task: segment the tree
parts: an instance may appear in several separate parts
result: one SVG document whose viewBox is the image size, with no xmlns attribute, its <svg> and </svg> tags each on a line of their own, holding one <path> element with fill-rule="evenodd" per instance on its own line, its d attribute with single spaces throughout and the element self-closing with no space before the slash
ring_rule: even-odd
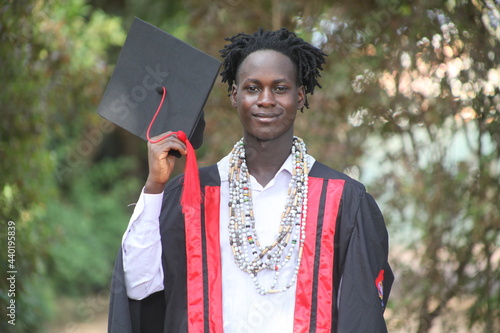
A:
<svg viewBox="0 0 500 333">
<path fill-rule="evenodd" d="M 208 2 L 193 0 L 185 2 L 182 12 L 187 15 L 188 27 L 204 27 L 200 29 L 181 30 L 184 39 L 216 57 L 224 38 L 243 31 L 250 32 L 261 26 L 270 30 L 284 26 L 292 29 L 330 54 L 321 82 L 325 89 L 317 91 L 311 100 L 312 107 L 299 117 L 297 131 L 308 143 L 309 151 L 324 162 L 363 180 L 382 204 L 393 240 L 393 261 L 397 275 L 396 286 L 388 313 L 390 326 L 408 331 L 427 332 L 439 320 L 448 331 L 459 324 L 492 332 L 499 327 L 498 252 L 493 245 L 498 244 L 499 150 L 499 24 L 498 2 L 492 0 L 447 2 L 428 0 L 413 1 L 381 0 L 375 1 L 361 0 L 345 2 L 319 1 L 298 2 L 264 1 L 249 2 L 224 0 Z M 201 152 L 204 161 L 211 163 L 227 153 L 231 144 L 239 138 L 237 119 L 228 114 L 232 109 L 225 95 L 226 87 L 217 82 L 207 105 L 207 136 Z M 465 300 L 474 304 L 466 308 L 469 316 L 465 322 L 445 320 L 459 310 L 452 305 Z M 171 20 L 155 15 L 156 24 L 167 27 Z"/>
<path fill-rule="evenodd" d="M 491 1 L 458 1 L 454 3 L 435 1 L 408 2 L 382 1 L 357 1 L 333 4 L 316 0 L 303 4 L 288 1 L 290 12 L 277 1 L 254 2 L 250 5 L 239 2 L 220 2 L 197 6 L 204 16 L 192 15 L 192 25 L 210 26 L 211 30 L 193 31 L 203 36 L 212 36 L 216 31 L 228 36 L 240 31 L 252 31 L 261 25 L 272 29 L 282 25 L 293 29 L 331 54 L 321 82 L 327 89 L 320 90 L 314 96 L 311 110 L 306 110 L 297 130 L 305 138 L 310 150 L 329 164 L 365 179 L 384 207 L 394 242 L 394 263 L 399 274 L 392 307 L 405 315 L 399 315 L 394 311 L 389 324 L 409 330 L 416 321 L 416 332 L 428 332 L 438 319 L 446 330 L 466 325 L 489 332 L 499 329 L 499 286 L 497 282 L 500 270 L 495 244 L 499 243 L 499 155 L 500 73 L 498 63 L 500 33 L 498 4 Z M 445 319 L 460 309 L 452 305 L 465 301 L 474 303 L 466 308 L 469 315 L 463 322 Z M 220 128 L 213 128 L 211 141 L 220 133 L 222 140 L 213 146 L 219 146 L 232 135 Z M 396 259 L 399 251 L 412 255 L 411 262 Z M 213 38 L 208 38 L 204 49 L 210 50 Z M 217 119 L 224 117 L 223 111 L 216 108 Z"/>
<path fill-rule="evenodd" d="M 107 17 L 102 11 L 94 11 L 82 1 L 28 1 L 8 1 L 0 6 L 0 54 L 2 61 L 0 68 L 2 117 L 0 124 L 0 155 L 2 159 L 0 166 L 0 237 L 2 246 L 1 259 L 0 303 L 2 319 L 0 323 L 1 331 L 31 332 L 38 331 L 50 311 L 49 300 L 54 291 L 51 287 L 47 272 L 53 259 L 50 253 L 63 236 L 58 215 L 55 220 L 47 221 L 47 206 L 57 204 L 61 210 L 64 204 L 61 199 L 85 166 L 87 158 L 97 151 L 99 143 L 89 144 L 84 141 L 90 132 L 110 130 L 94 116 L 95 102 L 99 99 L 110 69 L 106 65 L 106 51 L 109 45 L 121 44 L 124 38 L 119 19 Z M 8 313 L 14 322 L 9 324 L 5 319 Z M 15 304 L 15 309 L 6 309 L 10 304 Z"/>
<path fill-rule="evenodd" d="M 500 68 L 497 58 L 500 50 L 499 7 L 492 1 L 458 1 L 452 5 L 428 0 L 403 5 L 393 1 L 380 1 L 361 14 L 352 13 L 346 5 L 332 10 L 333 15 L 314 23 L 324 48 L 330 48 L 338 61 L 335 66 L 345 66 L 351 75 L 354 96 L 345 92 L 340 100 L 350 101 L 340 106 L 351 111 L 350 124 L 358 128 L 358 132 L 348 131 L 351 141 L 367 141 L 362 146 L 372 162 L 367 165 L 378 168 L 378 174 L 370 176 L 375 182 L 370 186 L 383 203 L 393 236 L 401 239 L 397 244 L 407 246 L 411 261 L 392 259 L 397 271 L 396 294 L 391 303 L 395 310 L 390 324 L 411 330 L 413 318 L 417 323 L 416 332 L 428 332 L 439 318 L 444 331 L 456 330 L 465 324 L 470 328 L 491 332 L 500 330 L 499 276 L 500 272 L 497 246 L 500 242 L 500 213 L 498 202 L 500 196 L 499 137 Z M 467 320 L 462 321 L 450 316 L 460 303 L 469 303 Z"/>
<path fill-rule="evenodd" d="M 16 331 L 37 331 L 54 288 L 41 288 L 58 283 L 67 294 L 79 293 L 69 288 L 74 280 L 83 285 L 81 293 L 102 291 L 105 273 L 88 282 L 90 275 L 81 274 L 90 247 L 114 254 L 115 247 L 108 239 L 119 241 L 119 230 L 128 213 L 121 208 L 131 188 L 139 188 L 137 168 L 119 157 L 132 154 L 137 161 L 145 157 L 143 142 L 105 123 L 94 113 L 119 51 L 132 16 L 141 17 L 216 57 L 225 37 L 262 28 L 288 27 L 330 54 L 321 79 L 323 89 L 317 90 L 310 100 L 311 107 L 298 117 L 296 131 L 308 144 L 309 152 L 321 161 L 364 181 L 383 208 L 392 240 L 391 255 L 397 279 L 387 313 L 390 330 L 425 332 L 440 324 L 446 332 L 465 327 L 488 332 L 500 330 L 499 268 L 500 127 L 499 0 L 446 1 L 428 0 L 293 1 L 263 0 L 170 1 L 146 0 L 139 5 L 130 0 L 100 1 L 71 0 L 66 2 L 29 0 L 0 4 L 0 67 L 2 118 L 0 125 L 0 240 L 8 239 L 8 221 L 16 224 L 16 267 L 19 272 L 16 282 L 19 319 Z M 227 97 L 227 87 L 217 81 L 205 109 L 207 122 L 205 144 L 198 153 L 200 164 L 213 163 L 226 154 L 241 135 L 233 130 L 240 127 Z M 9 301 L 7 279 L 2 277 L 0 284 L 1 309 Z M 112 265 L 106 255 L 92 263 L 103 270 Z M 1 257 L 2 274 L 7 272 L 8 257 Z M 97 227 L 107 239 L 91 238 Z M 72 270 L 62 273 L 72 259 Z M 118 210 L 116 217 L 106 214 Z M 465 309 L 468 317 L 459 316 Z M 46 277 L 49 270 L 55 278 Z M 11 327 L 0 326 L 2 332 Z"/>
</svg>

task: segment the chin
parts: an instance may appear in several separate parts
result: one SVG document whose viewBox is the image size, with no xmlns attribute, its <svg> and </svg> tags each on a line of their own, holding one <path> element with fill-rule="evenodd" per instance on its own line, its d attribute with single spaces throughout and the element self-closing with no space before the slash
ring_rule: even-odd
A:
<svg viewBox="0 0 500 333">
<path fill-rule="evenodd" d="M 288 134 L 286 133 L 278 133 L 275 131 L 262 131 L 264 132 L 259 132 L 252 136 L 260 142 L 267 142 L 274 141 L 279 139 L 283 139 Z M 293 133 L 292 136 L 293 138 Z"/>
</svg>

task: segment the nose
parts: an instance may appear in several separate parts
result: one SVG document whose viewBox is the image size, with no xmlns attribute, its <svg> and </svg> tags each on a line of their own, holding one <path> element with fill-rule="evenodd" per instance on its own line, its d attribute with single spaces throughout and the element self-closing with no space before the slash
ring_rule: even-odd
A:
<svg viewBox="0 0 500 333">
<path fill-rule="evenodd" d="M 259 95 L 259 100 L 258 98 L 257 105 L 260 107 L 267 108 L 275 106 L 276 102 L 275 97 L 272 90 L 270 89 L 263 89 Z"/>
</svg>

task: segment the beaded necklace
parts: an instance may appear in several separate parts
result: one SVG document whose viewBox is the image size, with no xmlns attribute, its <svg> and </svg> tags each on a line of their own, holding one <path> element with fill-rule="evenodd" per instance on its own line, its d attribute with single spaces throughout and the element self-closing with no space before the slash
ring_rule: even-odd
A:
<svg viewBox="0 0 500 333">
<path fill-rule="evenodd" d="M 293 165 L 292 178 L 289 184 L 286 203 L 281 218 L 278 237 L 271 245 L 262 247 L 257 236 L 253 209 L 252 194 L 249 182 L 250 176 L 246 163 L 243 139 L 236 143 L 230 155 L 229 186 L 229 239 L 236 265 L 251 276 L 257 290 L 261 295 L 283 292 L 293 286 L 297 277 L 300 265 L 305 237 L 305 228 L 307 212 L 308 177 L 309 166 L 306 155 L 306 146 L 302 139 L 294 136 L 291 155 Z M 288 283 L 283 288 L 276 288 L 281 268 L 289 264 L 294 253 L 297 249 L 298 244 L 298 253 L 294 271 Z M 259 281 L 258 273 L 263 270 L 269 270 L 274 271 L 274 278 L 269 288 L 265 288 Z"/>
</svg>

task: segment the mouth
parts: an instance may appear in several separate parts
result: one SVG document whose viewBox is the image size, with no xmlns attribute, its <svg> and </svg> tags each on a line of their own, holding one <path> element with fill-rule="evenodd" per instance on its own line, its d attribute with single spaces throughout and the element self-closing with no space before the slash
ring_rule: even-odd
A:
<svg viewBox="0 0 500 333">
<path fill-rule="evenodd" d="M 261 112 L 251 115 L 255 118 L 260 122 L 268 123 L 273 121 L 277 119 L 279 116 L 279 114 L 277 113 L 266 113 Z"/>
</svg>

